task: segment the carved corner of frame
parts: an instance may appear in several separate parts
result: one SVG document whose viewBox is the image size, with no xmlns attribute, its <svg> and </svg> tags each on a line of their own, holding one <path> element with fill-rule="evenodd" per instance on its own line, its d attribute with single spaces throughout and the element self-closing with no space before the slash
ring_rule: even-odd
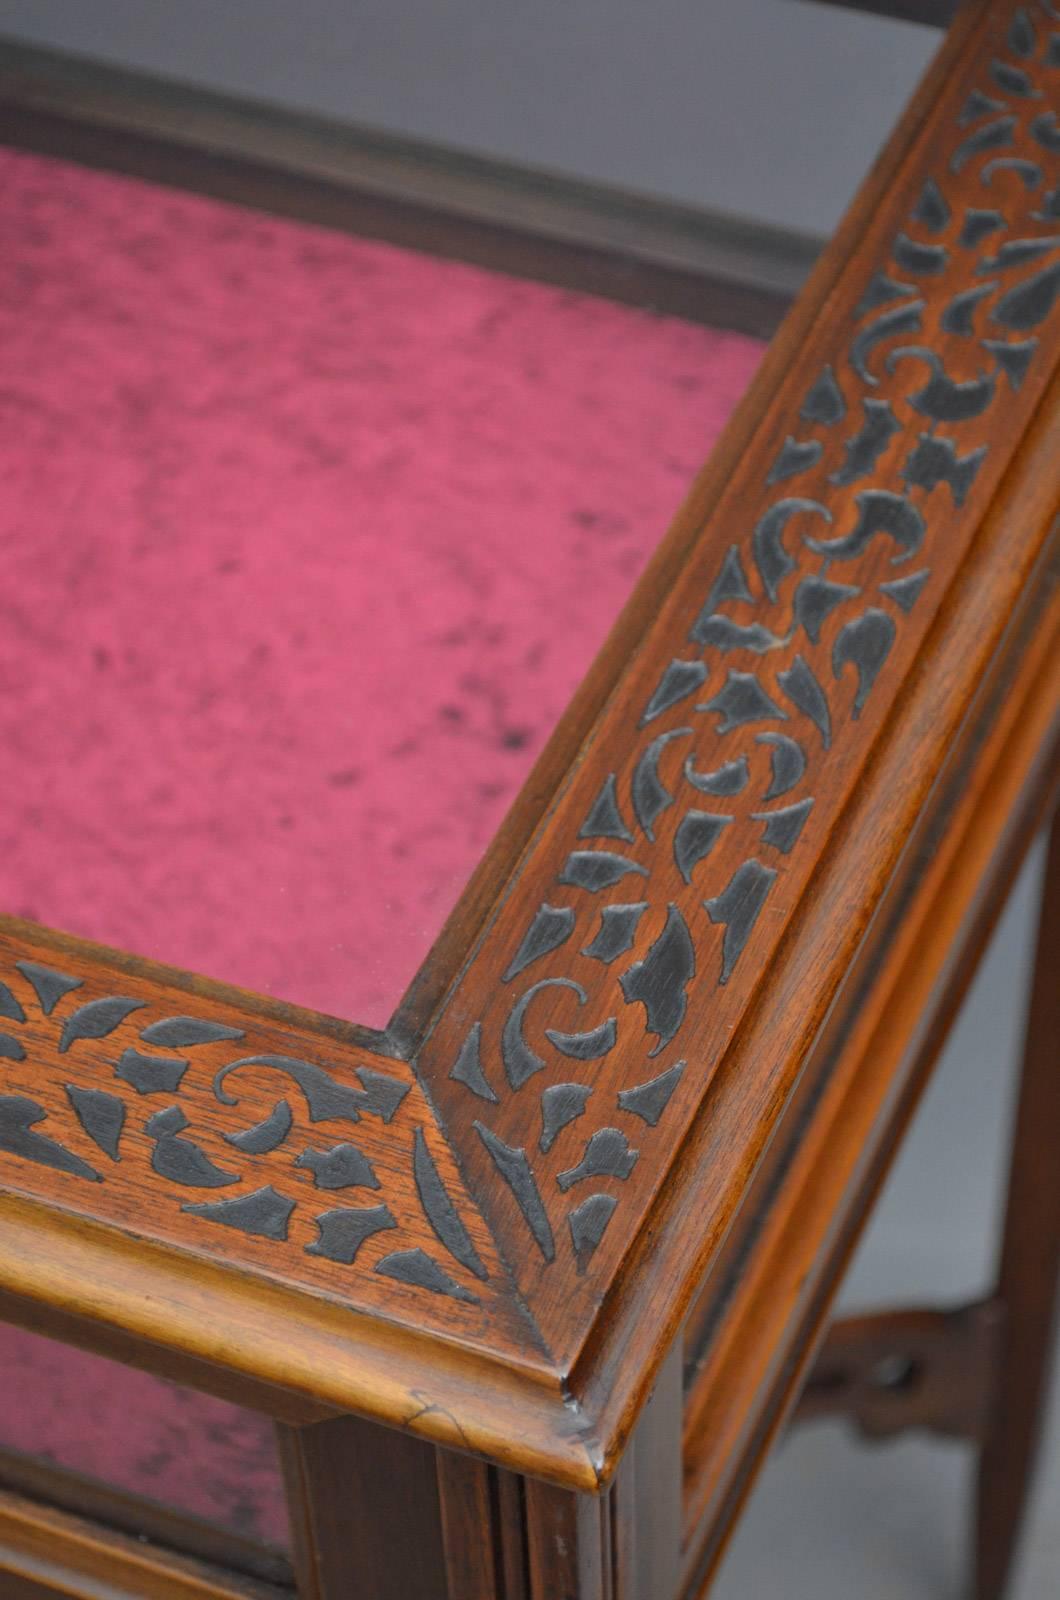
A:
<svg viewBox="0 0 1060 1600">
<path fill-rule="evenodd" d="M 1060 34 L 1054 9 L 1041 5 L 994 8 L 975 47 L 975 78 L 954 74 L 894 186 L 894 200 L 876 214 L 781 387 L 637 657 L 596 727 L 587 759 L 574 771 L 419 1060 L 474 1189 L 498 1231 L 527 1298 L 567 1317 L 578 1300 L 592 1310 L 623 1258 L 762 977 L 990 501 L 1055 364 L 1060 274 Z"/>
</svg>

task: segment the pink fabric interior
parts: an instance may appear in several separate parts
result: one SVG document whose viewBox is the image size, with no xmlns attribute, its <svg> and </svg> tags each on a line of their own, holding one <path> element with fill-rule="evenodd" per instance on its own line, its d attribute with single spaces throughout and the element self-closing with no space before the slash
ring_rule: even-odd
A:
<svg viewBox="0 0 1060 1600">
<path fill-rule="evenodd" d="M 0 1408 L 0 1446 L 73 1470 L 253 1539 L 282 1547 L 288 1543 L 287 1513 L 273 1427 L 269 1419 L 214 1398 L 10 1326 L 0 1325 L 0 1370 L 3 1380 Z"/>
<path fill-rule="evenodd" d="M 25 154 L 0 151 L 0 722 L 7 772 L 0 794 L 0 909 L 370 1025 L 384 1026 L 761 356 L 756 341 Z M 42 1382 L 39 1349 L 9 1331 L 0 1349 L 6 1377 L 0 1441 L 47 1453 L 136 1488 L 152 1455 L 152 1494 L 275 1535 L 276 1469 L 251 1419 L 216 1422 L 214 1403 L 126 1374 L 119 1423 L 107 1423 L 113 1372 L 52 1350 Z"/>
<path fill-rule="evenodd" d="M 0 795 L 0 905 L 6 910 L 369 1025 L 384 1026 L 752 372 L 761 352 L 756 341 L 23 154 L 0 153 L 0 720 L 9 773 Z"/>
</svg>

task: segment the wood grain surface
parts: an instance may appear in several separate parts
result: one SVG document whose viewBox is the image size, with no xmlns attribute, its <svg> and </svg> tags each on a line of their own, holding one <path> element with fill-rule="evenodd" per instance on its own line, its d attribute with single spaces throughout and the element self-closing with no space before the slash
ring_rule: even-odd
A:
<svg viewBox="0 0 1060 1600">
<path fill-rule="evenodd" d="M 739 1048 L 741 1027 L 771 981 L 781 943 L 806 934 L 811 882 L 831 856 L 846 850 L 840 822 L 908 685 L 1058 358 L 1060 162 L 1050 36 L 1022 8 L 990 7 L 976 46 L 952 73 L 886 206 L 873 217 L 802 354 L 776 390 L 681 574 L 612 697 L 419 1056 L 462 1162 L 555 1355 L 570 1361 L 727 1055 Z M 833 950 L 806 967 L 787 1022 L 816 1007 L 847 962 L 846 920 L 832 913 Z M 850 910 L 863 915 L 874 902 L 873 863 L 850 861 Z M 744 1090 L 763 1119 L 778 1083 L 749 1061 Z M 1040 529 L 1004 529 L 1007 557 L 1042 538 Z M 880 800 L 896 819 L 909 799 L 897 792 Z"/>
<path fill-rule="evenodd" d="M 958 881 L 966 913 L 1052 737 L 1058 684 L 1034 654 L 1053 627 L 1056 575 L 1047 558 L 1060 498 L 1060 21 L 1050 0 L 966 7 L 649 571 L 427 965 L 382 1055 L 355 1033 L 7 920 L 0 928 L 0 1291 L 400 1426 L 554 1481 L 533 1486 L 530 1593 L 610 1592 L 612 1499 L 588 1505 L 566 1491 L 605 1483 L 698 1287 L 698 1327 L 726 1327 L 733 1286 L 712 1269 L 807 1064 L 829 1047 L 828 1010 L 859 996 L 870 1032 L 889 992 L 910 1038 L 916 1021 L 887 985 L 915 964 L 907 946 Z M 816 1152 L 820 1235 L 839 1234 L 870 1162 L 866 1140 L 902 1117 L 898 1061 L 859 1081 L 860 1040 L 800 1124 L 792 1162 Z M 745 1280 L 765 1297 L 747 1312 L 767 1329 L 742 1379 L 731 1461 L 773 1425 L 758 1400 L 774 1392 L 797 1325 L 809 1345 L 826 1286 L 760 1287 L 795 1205 L 749 1244 Z M 713 1456 L 696 1479 L 697 1509 L 739 1493 Z M 902 902 L 903 860 L 932 837 L 939 862 Z M 963 870 L 930 829 L 949 816 L 967 853 Z M 986 699 L 993 719 L 979 744 L 970 735 Z M 883 907 L 906 905 L 882 946 Z M 1005 684 L 1021 725 L 1005 720 Z"/>
<path fill-rule="evenodd" d="M 144 976 L 112 972 L 103 957 L 70 950 L 65 959 L 33 942 L 30 926 L 0 933 L 0 1049 L 5 1074 L 0 1102 L 0 1141 L 10 1190 L 34 1193 L 31 1175 L 48 1174 L 49 1196 L 56 1204 L 151 1238 L 166 1239 L 342 1299 L 345 1276 L 372 1285 L 357 1298 L 412 1322 L 430 1320 L 433 1306 L 444 1306 L 449 1327 L 463 1322 L 466 1337 L 494 1348 L 516 1337 L 496 1248 L 467 1194 L 420 1084 L 407 1064 L 311 1037 L 299 1039 L 201 999 L 192 1005 Z"/>
</svg>

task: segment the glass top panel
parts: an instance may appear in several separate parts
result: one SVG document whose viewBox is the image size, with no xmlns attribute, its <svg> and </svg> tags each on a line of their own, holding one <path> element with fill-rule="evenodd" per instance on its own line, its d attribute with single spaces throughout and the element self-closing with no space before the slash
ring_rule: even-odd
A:
<svg viewBox="0 0 1060 1600">
<path fill-rule="evenodd" d="M 9 768 L 0 798 L 0 909 L 371 1026 L 384 1027 L 757 364 L 758 341 L 23 153 L 0 151 L 0 559 L 0 725 Z"/>
<path fill-rule="evenodd" d="M 0 1367 L 5 1379 L 0 1407 L 0 1448 L 72 1471 L 127 1494 L 206 1522 L 249 1540 L 286 1548 L 289 1537 L 285 1494 L 274 1427 L 269 1418 L 141 1371 L 9 1325 L 0 1325 Z"/>
</svg>

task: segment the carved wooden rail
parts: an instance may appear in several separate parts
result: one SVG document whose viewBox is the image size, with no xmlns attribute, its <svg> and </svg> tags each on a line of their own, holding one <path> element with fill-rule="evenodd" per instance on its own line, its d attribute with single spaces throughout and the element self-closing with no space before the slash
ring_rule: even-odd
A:
<svg viewBox="0 0 1060 1600">
<path fill-rule="evenodd" d="M 441 1540 L 453 1595 L 676 1594 L 681 1536 L 680 1347 L 688 1351 L 684 1579 L 696 1594 L 807 1359 L 840 1266 L 1056 773 L 1060 407 L 1060 12 L 1039 3 L 970 5 L 959 20 L 390 1030 L 374 1036 L 7 919 L 0 929 L 0 1286 L 6 1315 L 135 1357 L 304 1421 L 347 1412 L 404 1430 L 371 1449 L 454 1447 L 495 1465 L 439 1453 Z M 498 1539 L 497 1572 L 461 1589 L 474 1561 L 474 1506 Z M 618 1532 L 648 1474 L 658 1488 L 631 1555 Z M 348 1472 L 366 1424 L 320 1422 Z M 501 1530 L 503 1506 L 530 1531 L 522 1575 Z M 312 1426 L 291 1443 L 292 1473 L 314 1474 Z"/>
</svg>

